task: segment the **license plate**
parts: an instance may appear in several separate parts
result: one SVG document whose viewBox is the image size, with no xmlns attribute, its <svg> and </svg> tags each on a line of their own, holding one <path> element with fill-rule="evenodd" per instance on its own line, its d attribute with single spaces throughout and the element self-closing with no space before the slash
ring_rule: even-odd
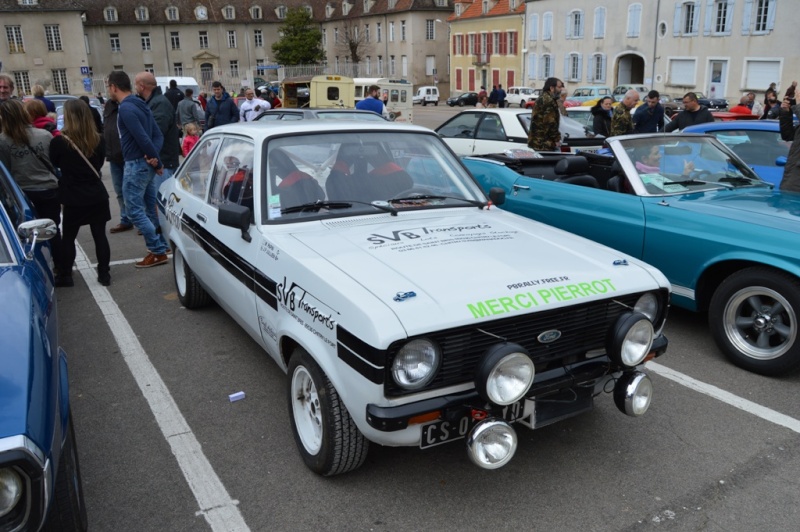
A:
<svg viewBox="0 0 800 532">
<path fill-rule="evenodd" d="M 438 421 L 423 426 L 420 444 L 420 448 L 426 448 L 464 438 L 477 423 L 470 415 L 466 415 L 460 419 L 449 421 Z M 525 416 L 525 399 L 504 407 L 502 414 L 503 419 L 509 422 L 514 422 Z"/>
</svg>

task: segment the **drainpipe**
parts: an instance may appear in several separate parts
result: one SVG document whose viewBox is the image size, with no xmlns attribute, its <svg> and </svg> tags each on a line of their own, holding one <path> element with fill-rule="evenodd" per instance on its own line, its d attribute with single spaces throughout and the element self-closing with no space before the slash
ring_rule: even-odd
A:
<svg viewBox="0 0 800 532">
<path fill-rule="evenodd" d="M 657 47 L 659 26 L 660 6 L 661 0 L 657 0 L 656 9 L 656 15 L 655 19 L 656 25 L 654 35 L 654 42 L 652 67 L 651 80 L 651 89 L 655 88 L 656 79 L 655 72 L 656 74 Z"/>
</svg>

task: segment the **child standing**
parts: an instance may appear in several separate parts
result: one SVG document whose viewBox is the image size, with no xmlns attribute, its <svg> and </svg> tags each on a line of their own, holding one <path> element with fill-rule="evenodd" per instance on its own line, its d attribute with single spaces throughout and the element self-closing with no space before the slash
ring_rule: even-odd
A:
<svg viewBox="0 0 800 532">
<path fill-rule="evenodd" d="M 184 138 L 182 144 L 182 152 L 184 157 L 186 158 L 199 139 L 199 128 L 196 123 L 192 123 L 187 124 L 184 128 Z"/>
</svg>

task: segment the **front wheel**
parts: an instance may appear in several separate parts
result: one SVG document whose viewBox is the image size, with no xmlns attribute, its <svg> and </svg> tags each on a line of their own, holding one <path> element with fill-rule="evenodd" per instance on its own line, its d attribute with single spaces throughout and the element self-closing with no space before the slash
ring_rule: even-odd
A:
<svg viewBox="0 0 800 532">
<path fill-rule="evenodd" d="M 303 349 L 299 348 L 292 353 L 288 369 L 289 384 L 288 389 L 289 413 L 296 445 L 307 467 L 319 475 L 328 476 L 349 472 L 361 466 L 366 459 L 369 443 L 356 426 L 333 385 L 315 361 Z"/>
<path fill-rule="evenodd" d="M 87 511 L 85 504 L 76 443 L 71 414 L 70 415 L 66 436 L 59 463 L 53 497 L 43 529 L 44 532 L 59 531 L 86 531 L 88 527 Z"/>
<path fill-rule="evenodd" d="M 196 276 L 186 262 L 179 248 L 173 244 L 173 266 L 175 282 L 178 295 L 180 301 L 183 306 L 188 309 L 193 309 L 203 307 L 209 303 L 210 296 L 200 284 Z"/>
<path fill-rule="evenodd" d="M 458 106 L 460 107 L 464 107 L 465 105 L 465 104 L 464 100 L 459 100 L 458 102 Z"/>
<path fill-rule="evenodd" d="M 422 105 L 425 106 L 427 105 L 427 101 L 426 100 L 422 100 Z"/>
<path fill-rule="evenodd" d="M 754 267 L 737 272 L 726 279 L 716 290 L 711 300 L 709 310 L 709 323 L 716 342 L 723 352 L 735 365 L 762 375 L 773 376 L 782 375 L 800 368 L 800 346 L 798 342 L 798 312 L 800 308 L 800 280 L 784 272 L 764 267 Z"/>
</svg>

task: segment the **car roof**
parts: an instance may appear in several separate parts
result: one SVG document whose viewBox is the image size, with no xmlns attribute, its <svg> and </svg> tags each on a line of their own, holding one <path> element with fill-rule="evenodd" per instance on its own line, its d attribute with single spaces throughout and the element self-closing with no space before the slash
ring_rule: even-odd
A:
<svg viewBox="0 0 800 532">
<path fill-rule="evenodd" d="M 218 126 L 208 131 L 204 135 L 229 134 L 241 134 L 249 136 L 258 142 L 273 136 L 300 133 L 335 133 L 340 132 L 344 129 L 344 125 L 348 125 L 347 130 L 351 130 L 380 132 L 384 131 L 393 132 L 407 132 L 435 134 L 432 130 L 421 126 L 385 121 L 341 120 L 332 124 L 330 120 L 312 120 L 286 121 L 271 121 L 267 128 L 263 122 L 240 122 Z"/>
</svg>

